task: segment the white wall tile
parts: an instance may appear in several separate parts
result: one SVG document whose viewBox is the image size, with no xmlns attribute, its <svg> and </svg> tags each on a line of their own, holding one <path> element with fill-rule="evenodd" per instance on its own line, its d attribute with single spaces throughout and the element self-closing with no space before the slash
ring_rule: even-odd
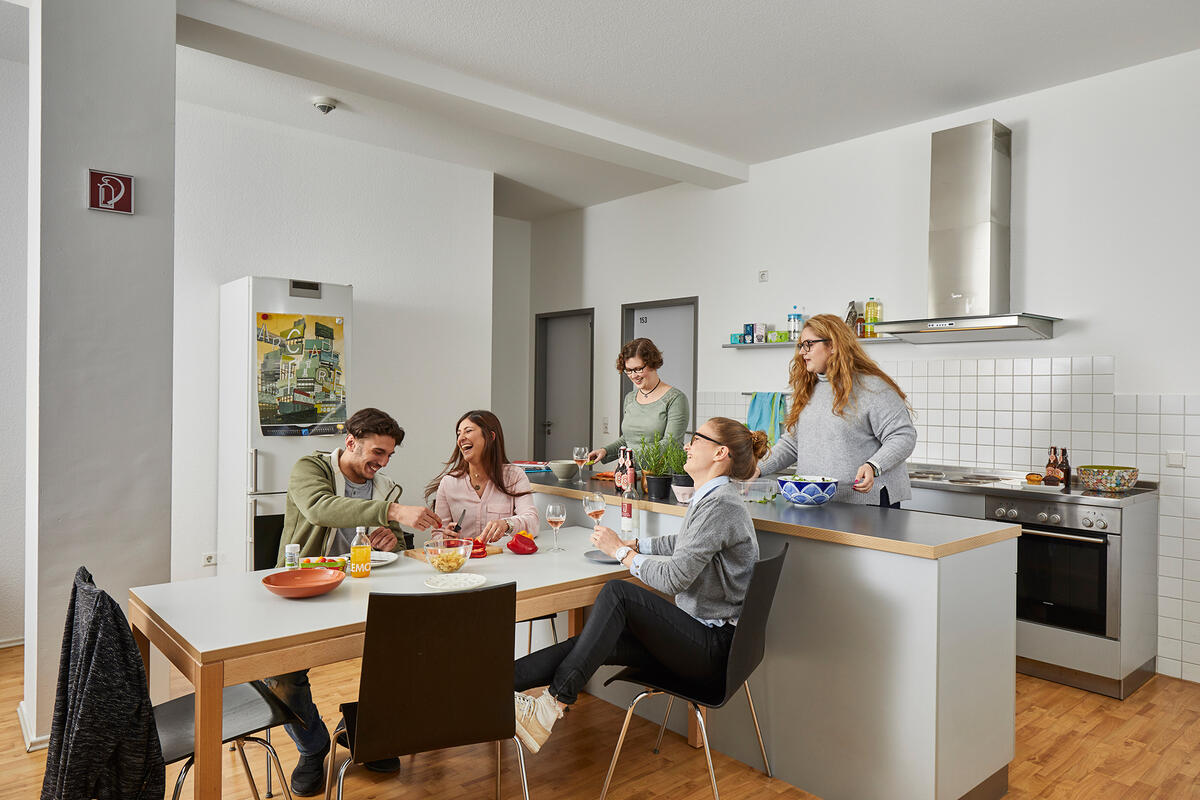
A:
<svg viewBox="0 0 1200 800">
<path fill-rule="evenodd" d="M 1013 394 L 1013 410 L 1020 412 L 1029 412 L 1032 408 L 1032 395 L 1028 394 Z"/>
<path fill-rule="evenodd" d="M 1093 446 L 1093 434 L 1089 431 L 1073 430 L 1071 436 L 1071 448 L 1076 454 L 1072 461 L 1082 464 L 1089 463 L 1090 459 L 1083 459 L 1079 451 L 1090 451 Z"/>
<path fill-rule="evenodd" d="M 1050 358 L 1034 358 L 1032 362 L 1033 375 L 1050 375 L 1052 371 L 1052 362 Z"/>
<path fill-rule="evenodd" d="M 1114 365 L 1114 357 L 1110 356 L 1097 356 L 1093 358 L 1093 372 L 1097 374 L 1111 374 L 1115 372 Z"/>
<path fill-rule="evenodd" d="M 1182 679 L 1182 662 L 1177 660 L 1160 658 L 1156 660 L 1156 668 L 1158 673 L 1179 679 Z"/>
<path fill-rule="evenodd" d="M 1048 394 L 1034 394 L 1032 397 L 1032 410 L 1036 412 L 1039 411 L 1050 411 L 1052 407 L 1052 395 Z"/>
<path fill-rule="evenodd" d="M 958 449 L 959 457 L 964 463 L 969 463 L 974 462 L 977 458 L 976 446 L 973 444 L 960 444 Z"/>
<path fill-rule="evenodd" d="M 1168 578 L 1160 576 L 1158 580 L 1159 595 L 1172 598 L 1182 598 L 1182 580 L 1177 578 Z"/>
<path fill-rule="evenodd" d="M 1068 357 L 1054 357 L 1052 360 L 1052 375 L 1070 375 L 1071 371 L 1071 359 Z"/>
<path fill-rule="evenodd" d="M 1180 639 L 1174 639 L 1165 637 L 1160 635 L 1158 638 L 1158 656 L 1162 658 L 1175 659 L 1179 659 L 1181 651 L 1182 643 Z"/>
<path fill-rule="evenodd" d="M 1137 417 L 1137 432 L 1140 434 L 1158 434 L 1160 428 L 1159 415 L 1155 414 L 1140 413 L 1136 415 Z"/>
<path fill-rule="evenodd" d="M 977 367 L 977 375 L 982 376 L 993 376 L 995 373 L 995 364 L 993 359 L 980 359 L 976 361 Z"/>
<path fill-rule="evenodd" d="M 1114 438 L 1114 434 L 1110 432 L 1101 432 L 1097 431 L 1092 433 L 1092 447 L 1094 450 L 1111 452 L 1115 449 Z"/>
<path fill-rule="evenodd" d="M 1114 396 L 1114 410 L 1118 413 L 1136 413 L 1137 409 L 1137 396 L 1130 394 L 1118 394 Z"/>
<path fill-rule="evenodd" d="M 1071 393 L 1071 375 L 1054 375 L 1051 380 L 1051 391 L 1056 394 L 1067 394 Z"/>
<path fill-rule="evenodd" d="M 1159 613 L 1163 615 L 1181 619 L 1187 619 L 1183 610 L 1184 605 L 1180 599 L 1174 598 L 1168 598 L 1160 596 L 1158 600 Z M 1198 619 L 1200 619 L 1200 607 L 1197 610 Z"/>
<path fill-rule="evenodd" d="M 1188 559 L 1168 559 L 1168 561 L 1177 562 L 1178 566 L 1182 569 L 1182 576 L 1186 581 L 1200 584 L 1200 561 Z M 1160 557 L 1160 575 L 1163 568 L 1162 557 Z M 1173 569 L 1174 567 L 1168 564 L 1167 567 Z M 1168 577 L 1175 577 L 1175 575 L 1171 575 Z"/>
<path fill-rule="evenodd" d="M 1092 398 L 1093 412 L 1099 412 L 1112 413 L 1114 410 L 1114 397 L 1110 394 L 1098 394 L 1094 392 Z"/>
<path fill-rule="evenodd" d="M 1158 623 L 1158 633 L 1160 637 L 1175 639 L 1183 639 L 1183 624 L 1181 619 L 1165 617 L 1160 616 Z M 1197 626 L 1200 633 L 1200 626 L 1196 623 L 1188 623 Z M 1192 639 L 1191 641 L 1200 641 L 1200 639 Z"/>
<path fill-rule="evenodd" d="M 974 376 L 978 374 L 978 364 L 977 360 L 972 359 L 968 360 L 960 360 L 959 364 L 960 370 L 960 375 L 965 376 Z"/>
<path fill-rule="evenodd" d="M 1185 417 L 1180 415 L 1162 415 L 1158 417 L 1159 423 L 1159 433 L 1166 435 L 1173 435 L 1182 436 L 1185 432 Z"/>
<path fill-rule="evenodd" d="M 998 394 L 1010 394 L 1014 391 L 1013 376 L 1009 375 L 998 375 L 995 379 L 995 392 Z"/>
<path fill-rule="evenodd" d="M 1092 418 L 1092 426 L 1094 431 L 1111 433 L 1114 432 L 1114 415 L 1110 413 L 1093 413 Z"/>
<path fill-rule="evenodd" d="M 1188 664 L 1195 665 L 1200 664 L 1200 644 L 1185 642 L 1181 642 L 1182 650 L 1182 660 L 1184 661 L 1185 671 Z M 1186 679 L 1192 680 L 1191 677 Z"/>
<path fill-rule="evenodd" d="M 1071 381 L 1071 391 L 1074 393 L 1085 393 L 1090 395 L 1093 390 L 1093 381 L 1091 375 L 1073 375 Z"/>
<path fill-rule="evenodd" d="M 1128 414 L 1118 413 L 1114 415 L 1114 431 L 1117 433 L 1136 433 L 1137 429 L 1137 414 Z"/>
<path fill-rule="evenodd" d="M 1088 394 L 1073 394 L 1071 397 L 1071 408 L 1072 412 L 1086 412 L 1090 413 L 1092 410 L 1092 395 Z"/>
<path fill-rule="evenodd" d="M 1013 374 L 1013 363 L 1011 358 L 1000 358 L 995 360 L 995 373 L 997 376 Z"/>
<path fill-rule="evenodd" d="M 1200 581 L 1190 580 L 1184 578 L 1181 584 L 1181 596 L 1184 601 L 1191 602 L 1200 602 Z M 1200 657 L 1196 657 L 1195 661 L 1200 664 Z M 1200 656 L 1200 649 L 1197 649 L 1198 656 Z"/>
<path fill-rule="evenodd" d="M 976 444 L 978 432 L 976 428 L 972 427 L 963 427 L 959 429 L 959 444 Z"/>
<path fill-rule="evenodd" d="M 1012 386 L 1011 391 L 1015 393 L 1028 393 L 1032 391 L 1032 384 L 1033 378 L 1029 375 L 1017 375 L 1012 377 Z"/>
<path fill-rule="evenodd" d="M 1166 414 L 1181 414 L 1185 413 L 1185 396 L 1181 394 L 1165 394 L 1160 396 L 1160 400 L 1159 413 Z"/>
<path fill-rule="evenodd" d="M 1137 394 L 1137 407 L 1138 413 L 1159 413 L 1160 397 L 1155 394 Z"/>
<path fill-rule="evenodd" d="M 1051 394 L 1051 410 L 1057 412 L 1069 412 L 1071 405 L 1071 395 L 1067 394 Z"/>
<path fill-rule="evenodd" d="M 944 361 L 940 359 L 932 359 L 928 361 L 928 374 L 931 376 L 936 376 L 941 377 L 944 372 Z"/>
<path fill-rule="evenodd" d="M 1044 393 L 1049 394 L 1052 390 L 1052 378 L 1047 375 L 1038 375 L 1033 377 L 1032 382 L 1032 391 L 1035 393 Z"/>
<path fill-rule="evenodd" d="M 1096 393 L 1102 393 L 1111 394 L 1114 390 L 1114 376 L 1110 375 L 1094 375 L 1092 378 L 1092 391 Z"/>
<path fill-rule="evenodd" d="M 1032 359 L 1028 358 L 1012 358 L 1013 374 L 1020 376 L 1022 375 L 1027 376 L 1032 374 Z"/>
<path fill-rule="evenodd" d="M 1160 555 L 1172 557 L 1187 557 L 1188 550 L 1187 543 L 1180 537 L 1176 535 L 1170 536 L 1163 536 L 1160 532 L 1159 545 L 1159 551 Z M 1200 554 L 1200 539 L 1195 542 L 1197 548 L 1196 552 Z M 1181 522 L 1182 520 L 1174 518 Z"/>
<path fill-rule="evenodd" d="M 1183 478 L 1178 476 L 1164 476 L 1160 482 L 1159 488 L 1162 495 L 1183 496 Z M 1160 533 L 1162 532 L 1160 523 Z"/>
<path fill-rule="evenodd" d="M 1160 515 L 1175 516 L 1183 516 L 1183 506 L 1181 497 L 1170 497 L 1162 496 L 1159 500 Z M 1115 455 L 1110 463 L 1118 464 L 1119 462 Z M 1196 538 L 1200 538 L 1200 530 L 1197 530 Z M 1185 522 L 1185 536 L 1186 534 L 1186 520 Z"/>
<path fill-rule="evenodd" d="M 1139 455 L 1144 454 L 1152 454 L 1156 456 L 1154 463 L 1154 471 L 1157 471 L 1157 456 L 1159 452 L 1159 437 L 1155 434 L 1137 434 L 1137 451 Z"/>
<path fill-rule="evenodd" d="M 1200 623 L 1194 622 L 1186 622 L 1182 620 L 1177 620 L 1179 635 L 1173 637 L 1163 632 L 1164 629 L 1160 623 L 1159 635 L 1171 638 L 1178 638 L 1184 641 L 1192 643 L 1200 643 Z M 1176 626 L 1168 625 L 1166 629 L 1169 632 L 1174 631 Z"/>
<path fill-rule="evenodd" d="M 1090 375 L 1093 371 L 1093 359 L 1089 356 L 1076 356 L 1071 359 L 1071 373 L 1077 375 Z"/>
</svg>

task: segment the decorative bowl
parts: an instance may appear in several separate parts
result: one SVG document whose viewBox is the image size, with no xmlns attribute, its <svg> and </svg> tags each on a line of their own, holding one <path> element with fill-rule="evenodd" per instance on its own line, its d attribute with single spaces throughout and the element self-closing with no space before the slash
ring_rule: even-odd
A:
<svg viewBox="0 0 1200 800">
<path fill-rule="evenodd" d="M 838 483 L 837 479 L 820 476 L 811 476 L 793 475 L 777 478 L 778 484 L 785 498 L 795 504 L 802 506 L 814 506 L 821 505 L 829 501 L 836 492 Z"/>
<path fill-rule="evenodd" d="M 578 467 L 573 460 L 550 460 L 548 465 L 555 476 L 560 480 L 568 480 L 576 475 Z"/>
<path fill-rule="evenodd" d="M 276 572 L 263 577 L 262 584 L 272 593 L 289 598 L 300 598 L 316 596 L 329 592 L 338 586 L 346 576 L 344 572 L 337 569 L 321 568 L 309 568 Z"/>
<path fill-rule="evenodd" d="M 744 501 L 765 504 L 772 502 L 781 491 L 775 479 L 768 478 L 758 478 L 746 480 L 733 479 L 731 483 L 735 486 Z"/>
<path fill-rule="evenodd" d="M 695 486 L 685 486 L 672 483 L 671 488 L 672 492 L 679 503 L 685 504 L 690 502 L 695 492 Z"/>
<path fill-rule="evenodd" d="M 423 549 L 427 562 L 438 571 L 444 573 L 450 573 L 455 572 L 462 567 L 470 556 L 472 548 L 472 541 L 468 539 L 459 539 L 448 538 L 428 540 L 424 543 Z"/>
<path fill-rule="evenodd" d="M 1089 490 L 1113 493 L 1125 492 L 1133 488 L 1137 481 L 1139 473 L 1138 469 L 1134 467 L 1111 466 L 1105 465 L 1087 465 L 1075 467 L 1075 473 L 1083 485 Z"/>
</svg>

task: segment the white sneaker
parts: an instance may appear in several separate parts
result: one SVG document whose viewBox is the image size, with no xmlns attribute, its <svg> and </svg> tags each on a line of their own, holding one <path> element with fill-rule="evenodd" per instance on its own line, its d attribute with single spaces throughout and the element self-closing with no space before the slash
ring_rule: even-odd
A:
<svg viewBox="0 0 1200 800">
<path fill-rule="evenodd" d="M 536 698 L 519 692 L 514 692 L 516 721 L 516 732 L 522 743 L 533 753 L 537 753 L 548 738 L 555 721 L 563 716 L 556 701 L 546 690 L 542 695 Z"/>
</svg>

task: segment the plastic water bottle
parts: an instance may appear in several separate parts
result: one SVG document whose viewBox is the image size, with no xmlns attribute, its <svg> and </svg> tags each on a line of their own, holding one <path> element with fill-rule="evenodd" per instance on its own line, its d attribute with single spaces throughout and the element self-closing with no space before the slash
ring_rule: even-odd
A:
<svg viewBox="0 0 1200 800">
<path fill-rule="evenodd" d="M 793 305 L 793 312 L 788 314 L 787 318 L 789 341 L 794 342 L 799 341 L 803 327 L 803 314 L 799 312 L 798 306 Z"/>
<path fill-rule="evenodd" d="M 351 546 L 350 575 L 355 578 L 369 577 L 371 568 L 371 545 L 367 535 L 367 529 L 364 525 L 356 528 L 356 535 Z"/>
</svg>

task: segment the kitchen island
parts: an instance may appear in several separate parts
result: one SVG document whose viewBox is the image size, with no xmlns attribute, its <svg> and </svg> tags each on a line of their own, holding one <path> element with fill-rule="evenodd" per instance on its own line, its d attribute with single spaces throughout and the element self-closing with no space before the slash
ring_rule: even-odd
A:
<svg viewBox="0 0 1200 800">
<path fill-rule="evenodd" d="M 769 503 L 748 503 L 764 555 L 773 553 L 787 541 L 791 547 L 775 599 L 764 660 L 751 680 L 766 746 L 776 777 L 828 800 L 941 800 L 999 798 L 1007 790 L 1007 768 L 1014 751 L 1016 525 L 917 512 L 833 503 L 813 508 L 796 507 L 780 497 Z M 714 748 L 761 769 L 761 759 L 746 703 L 740 697 L 709 715 L 709 741 Z M 620 499 L 611 482 L 564 483 L 547 474 L 530 475 L 539 511 L 556 498 L 580 499 L 592 490 L 604 495 L 609 505 L 603 523 L 618 529 Z M 673 501 L 638 501 L 641 537 L 677 532 L 686 507 Z M 601 686 L 615 668 L 603 668 L 588 686 L 589 692 L 624 707 L 636 693 L 634 686 Z M 657 722 L 665 709 L 665 699 L 651 698 L 638 706 L 639 714 Z M 568 525 L 589 524 L 580 502 L 568 502 Z M 670 727 L 679 733 L 687 730 L 685 710 L 673 708 Z"/>
</svg>

